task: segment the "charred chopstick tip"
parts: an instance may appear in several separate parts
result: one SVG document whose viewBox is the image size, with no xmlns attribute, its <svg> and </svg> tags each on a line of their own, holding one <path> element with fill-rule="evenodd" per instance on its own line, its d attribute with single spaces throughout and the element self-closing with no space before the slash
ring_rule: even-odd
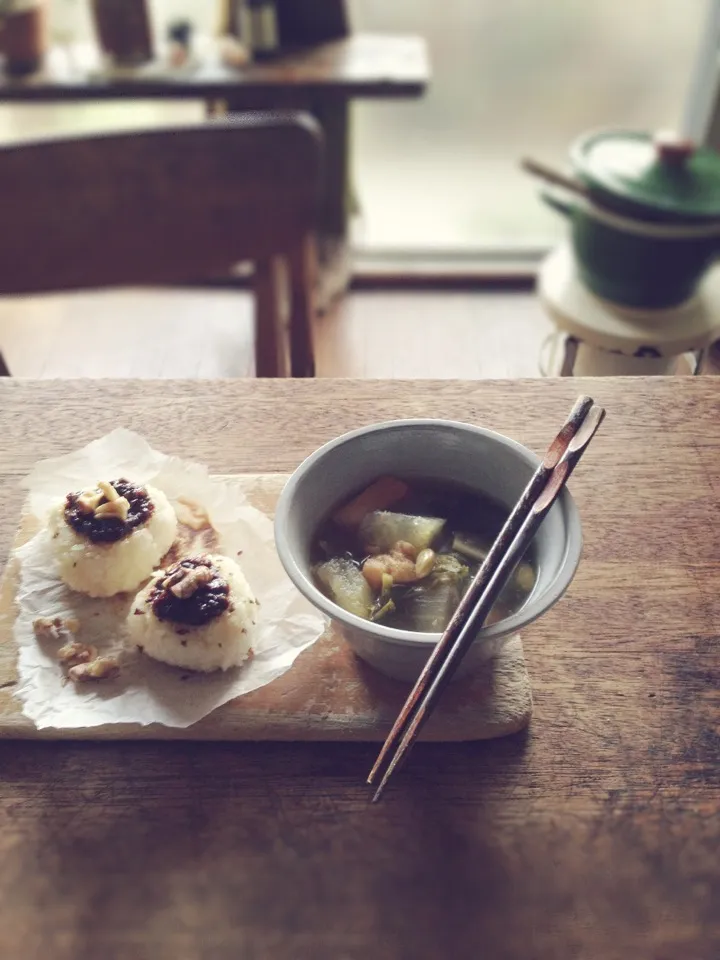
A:
<svg viewBox="0 0 720 960">
<path fill-rule="evenodd" d="M 573 439 L 583 424 L 594 402 L 590 397 L 581 395 L 576 401 L 565 423 L 546 451 L 542 464 L 543 468 L 550 471 L 559 463 Z"/>
<path fill-rule="evenodd" d="M 605 409 L 599 405 L 595 405 L 591 409 L 582 425 L 571 442 L 568 449 L 572 453 L 576 453 L 586 446 L 594 436 L 605 417 Z"/>
</svg>

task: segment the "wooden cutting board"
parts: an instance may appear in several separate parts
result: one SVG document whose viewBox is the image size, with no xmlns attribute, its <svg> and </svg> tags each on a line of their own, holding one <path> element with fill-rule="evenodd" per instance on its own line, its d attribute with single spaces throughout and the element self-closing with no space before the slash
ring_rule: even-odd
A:
<svg viewBox="0 0 720 960">
<path fill-rule="evenodd" d="M 383 741 L 410 688 L 381 675 L 356 657 L 332 627 L 312 646 L 301 655 L 290 671 L 267 686 L 228 703 L 188 729 L 175 729 L 162 726 L 110 725 L 81 730 L 39 729 L 21 713 L 21 703 L 12 695 L 17 679 L 16 663 L 17 653 L 13 633 L 18 564 L 11 558 L 0 583 L 0 738 L 85 739 L 313 740 Z M 456 682 L 443 699 L 425 729 L 423 740 L 456 741 L 487 739 L 515 733 L 528 725 L 532 710 L 531 691 L 520 638 L 514 638 L 473 677 Z M 256 507 L 271 516 L 287 477 L 275 475 L 233 477 Z M 19 521 L 16 548 L 32 536 L 31 523 Z"/>
</svg>

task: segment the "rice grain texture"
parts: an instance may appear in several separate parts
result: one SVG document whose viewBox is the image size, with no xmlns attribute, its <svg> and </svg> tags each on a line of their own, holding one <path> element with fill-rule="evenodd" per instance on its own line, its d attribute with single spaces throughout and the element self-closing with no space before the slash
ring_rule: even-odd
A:
<svg viewBox="0 0 720 960">
<path fill-rule="evenodd" d="M 154 510 L 147 522 L 122 539 L 107 543 L 95 543 L 79 534 L 64 520 L 64 501 L 53 510 L 49 519 L 49 526 L 62 580 L 72 589 L 93 597 L 109 597 L 118 593 L 135 591 L 149 577 L 172 545 L 177 535 L 177 520 L 174 510 L 163 492 L 150 486 L 146 486 L 147 493 L 154 505 Z"/>
<path fill-rule="evenodd" d="M 223 671 L 242 664 L 251 652 L 253 628 L 256 620 L 258 604 L 240 567 L 231 559 L 217 555 L 207 556 L 229 585 L 230 607 L 210 622 L 200 626 L 194 626 L 158 619 L 148 599 L 157 581 L 165 574 L 160 570 L 137 595 L 127 618 L 128 637 L 131 643 L 142 649 L 145 654 L 161 662 L 195 671 L 206 672 Z"/>
</svg>

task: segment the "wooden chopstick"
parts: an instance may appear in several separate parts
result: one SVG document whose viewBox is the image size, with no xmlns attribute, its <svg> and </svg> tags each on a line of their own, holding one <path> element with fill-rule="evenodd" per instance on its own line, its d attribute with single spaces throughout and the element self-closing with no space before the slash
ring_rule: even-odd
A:
<svg viewBox="0 0 720 960">
<path fill-rule="evenodd" d="M 389 763 L 372 802 L 379 799 L 388 781 L 414 743 L 421 728 L 428 718 L 439 697 L 451 679 L 460 662 L 475 639 L 499 594 L 530 543 L 538 528 L 562 490 L 606 414 L 604 409 L 596 406 L 592 408 L 558 464 L 553 470 L 510 547 L 502 556 L 480 600 L 463 621 L 458 636 L 440 663 L 423 698 L 411 713 L 398 748 Z"/>
<path fill-rule="evenodd" d="M 565 423 L 548 448 L 542 461 L 531 478 L 501 531 L 421 673 L 388 736 L 368 777 L 367 783 L 372 784 L 388 756 L 397 746 L 412 713 L 432 681 L 446 654 L 455 641 L 466 618 L 491 580 L 497 562 L 517 534 L 532 506 L 554 468 L 558 464 L 594 402 L 591 397 L 580 396 L 576 401 Z"/>
<path fill-rule="evenodd" d="M 584 184 L 574 178 L 544 164 L 532 158 L 525 157 L 520 160 L 520 167 L 526 172 L 553 185 L 560 187 L 590 200 L 590 192 Z"/>
<path fill-rule="evenodd" d="M 472 643 L 501 591 L 598 428 L 604 416 L 603 408 L 593 407 L 591 398 L 580 397 L 568 420 L 549 448 L 545 458 L 528 485 L 504 526 L 415 685 L 388 737 L 368 778 L 371 784 L 390 755 L 391 751 L 395 752 L 374 798 L 379 798 L 389 778 L 409 749 L 439 696 Z"/>
</svg>

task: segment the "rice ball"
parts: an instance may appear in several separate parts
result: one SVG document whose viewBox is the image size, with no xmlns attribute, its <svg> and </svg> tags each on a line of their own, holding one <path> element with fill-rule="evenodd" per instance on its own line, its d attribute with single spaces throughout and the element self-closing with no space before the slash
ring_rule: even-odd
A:
<svg viewBox="0 0 720 960">
<path fill-rule="evenodd" d="M 49 526 L 62 580 L 72 589 L 93 597 L 109 597 L 118 593 L 135 591 L 152 573 L 172 545 L 177 535 L 177 519 L 173 508 L 162 491 L 150 486 L 138 486 L 124 479 L 110 482 L 102 481 L 95 489 L 68 494 L 64 501 L 55 508 L 49 519 Z"/>
<path fill-rule="evenodd" d="M 129 640 L 152 658 L 171 665 L 201 672 L 223 671 L 242 664 L 250 654 L 258 603 L 241 569 L 232 559 L 218 555 L 205 554 L 186 558 L 157 574 L 136 596 L 127 619 Z"/>
</svg>

